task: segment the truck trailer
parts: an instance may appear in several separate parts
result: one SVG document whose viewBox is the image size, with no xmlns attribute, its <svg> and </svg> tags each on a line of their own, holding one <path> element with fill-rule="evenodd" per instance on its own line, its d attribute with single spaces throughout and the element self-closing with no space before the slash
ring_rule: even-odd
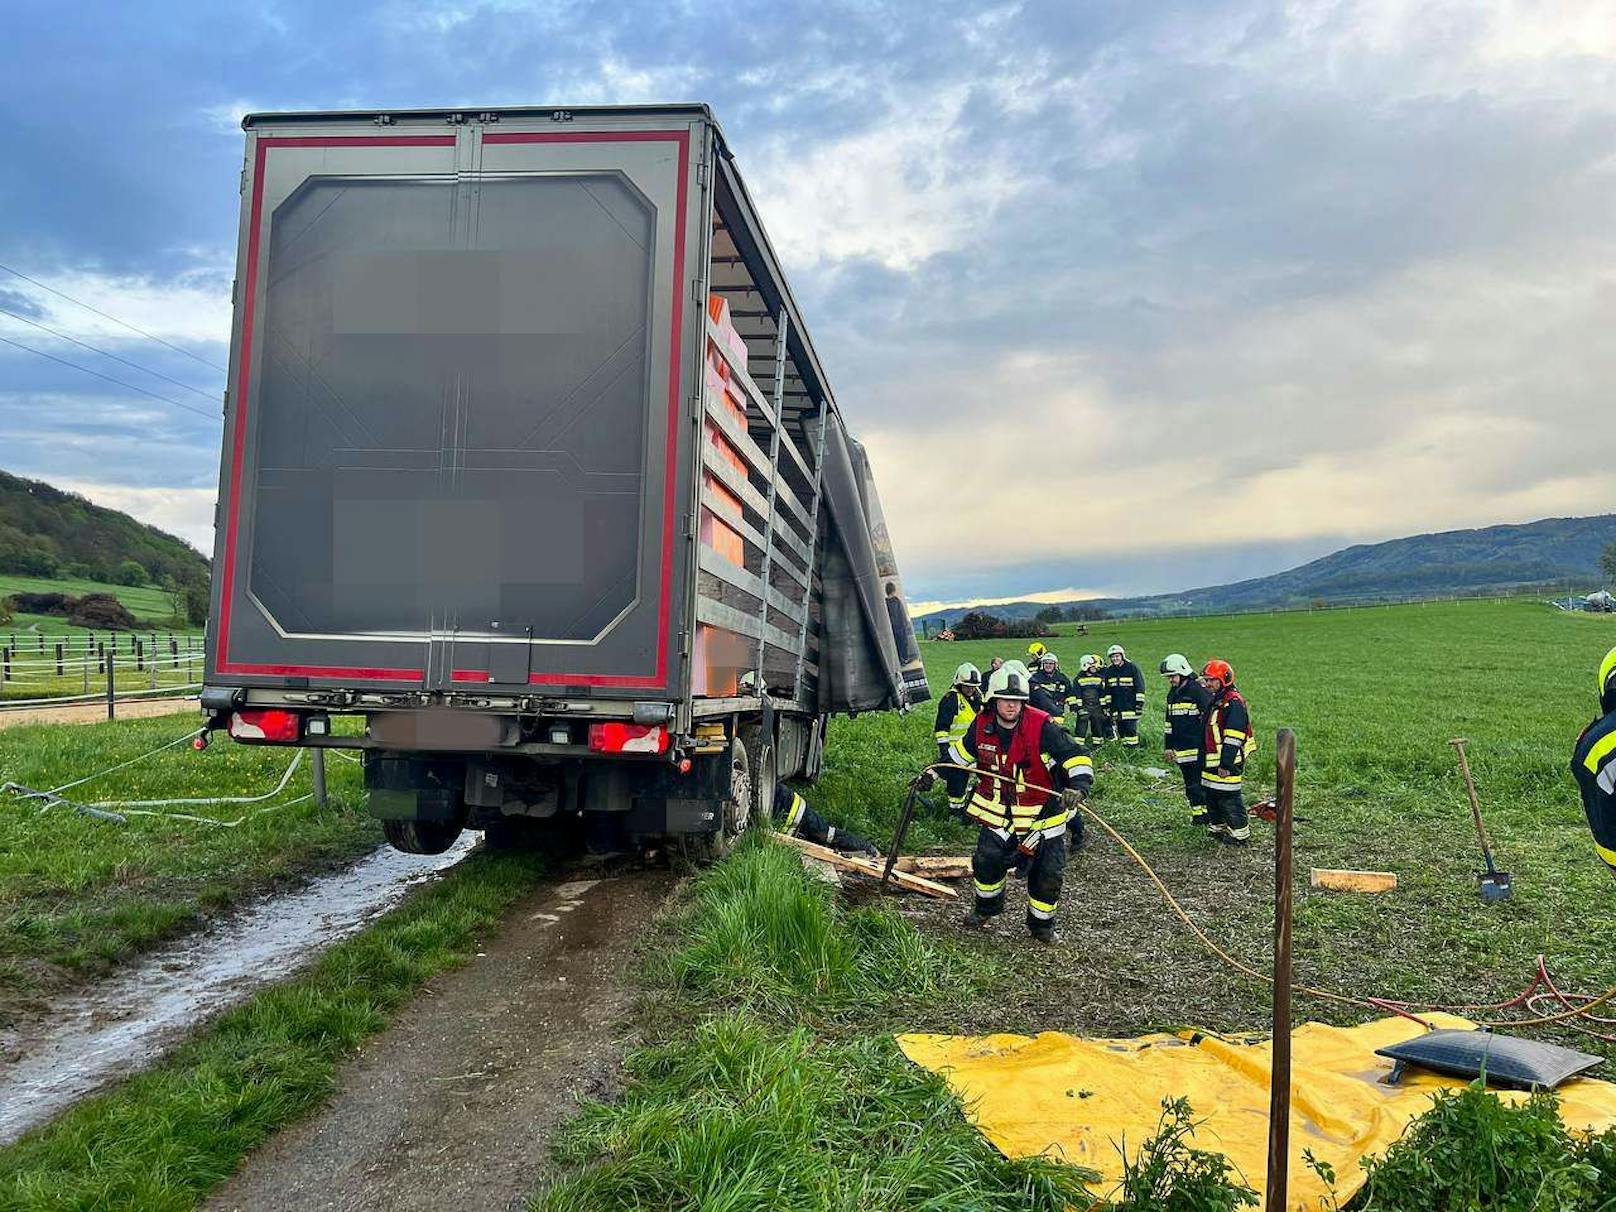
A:
<svg viewBox="0 0 1616 1212">
<path fill-rule="evenodd" d="M 238 260 L 202 707 L 209 727 L 247 744 L 359 750 L 370 809 L 400 850 L 441 853 L 468 827 L 494 845 L 537 844 L 586 831 L 619 846 L 677 839 L 698 858 L 720 855 L 750 821 L 769 815 L 778 779 L 816 777 L 831 714 L 903 709 L 929 696 L 884 518 L 863 448 L 850 437 L 820 360 L 720 128 L 705 105 L 259 114 L 247 116 Z"/>
</svg>

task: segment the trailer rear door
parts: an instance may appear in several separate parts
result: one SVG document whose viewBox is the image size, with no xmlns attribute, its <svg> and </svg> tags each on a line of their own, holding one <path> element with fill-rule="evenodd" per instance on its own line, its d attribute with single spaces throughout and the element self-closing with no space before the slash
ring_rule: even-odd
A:
<svg viewBox="0 0 1616 1212">
<path fill-rule="evenodd" d="M 547 123 L 421 127 L 357 134 L 352 129 L 258 127 L 250 137 L 229 423 L 222 482 L 214 673 L 219 680 L 277 685 L 370 682 L 435 689 L 527 686 L 641 695 L 678 686 L 682 675 L 673 611 L 684 599 L 675 520 L 689 474 L 678 452 L 682 369 L 689 363 L 689 282 L 703 208 L 692 203 L 692 156 L 701 155 L 702 126 L 682 117 L 587 128 Z"/>
</svg>

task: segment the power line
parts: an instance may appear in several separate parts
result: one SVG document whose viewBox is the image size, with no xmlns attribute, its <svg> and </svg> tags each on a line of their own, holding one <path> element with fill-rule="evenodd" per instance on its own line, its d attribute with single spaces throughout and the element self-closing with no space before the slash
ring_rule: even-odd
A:
<svg viewBox="0 0 1616 1212">
<path fill-rule="evenodd" d="M 59 339 L 67 341 L 91 352 L 110 359 L 143 373 L 158 378 L 210 401 L 214 400 L 215 396 L 175 379 L 42 324 L 0 305 L 0 313 L 30 325 Z"/>
<path fill-rule="evenodd" d="M 96 308 L 7 266 L 0 263 L 0 269 L 108 320 L 113 322 L 165 347 L 213 369 L 227 373 L 224 366 L 211 362 L 131 324 Z"/>
<path fill-rule="evenodd" d="M 169 397 L 158 394 L 103 373 L 20 343 L 0 334 L 0 342 L 34 354 L 109 382 L 214 421 L 220 421 L 221 417 L 204 411 Z"/>
</svg>

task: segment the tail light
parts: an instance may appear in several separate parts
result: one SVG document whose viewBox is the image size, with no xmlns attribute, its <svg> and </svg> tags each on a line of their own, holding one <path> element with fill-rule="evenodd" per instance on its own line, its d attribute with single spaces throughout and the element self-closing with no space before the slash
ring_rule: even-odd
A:
<svg viewBox="0 0 1616 1212">
<path fill-rule="evenodd" d="M 602 753 L 630 753 L 659 754 L 669 750 L 671 739 L 668 729 L 660 725 L 644 725 L 617 722 L 591 723 L 588 734 L 589 749 Z"/>
<path fill-rule="evenodd" d="M 295 742 L 300 738 L 300 716 L 295 712 L 277 709 L 243 710 L 232 713 L 228 729 L 230 737 L 238 741 Z"/>
</svg>

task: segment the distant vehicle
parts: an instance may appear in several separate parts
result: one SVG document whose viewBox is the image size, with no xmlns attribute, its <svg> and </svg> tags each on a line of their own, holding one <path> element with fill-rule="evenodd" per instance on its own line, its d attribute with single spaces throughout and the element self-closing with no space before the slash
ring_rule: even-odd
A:
<svg viewBox="0 0 1616 1212">
<path fill-rule="evenodd" d="M 930 696 L 864 450 L 848 435 L 816 350 L 718 125 L 704 106 L 249 115 L 204 704 L 210 725 L 245 743 L 361 750 L 370 807 L 399 849 L 441 853 L 468 826 L 500 844 L 585 825 L 621 844 L 680 837 L 703 856 L 720 853 L 754 815 L 769 813 L 777 778 L 817 774 L 829 714 L 901 708 Z"/>
<path fill-rule="evenodd" d="M 1584 609 L 1591 612 L 1604 613 L 1616 613 L 1616 597 L 1605 590 L 1588 595 L 1584 600 Z"/>
</svg>

